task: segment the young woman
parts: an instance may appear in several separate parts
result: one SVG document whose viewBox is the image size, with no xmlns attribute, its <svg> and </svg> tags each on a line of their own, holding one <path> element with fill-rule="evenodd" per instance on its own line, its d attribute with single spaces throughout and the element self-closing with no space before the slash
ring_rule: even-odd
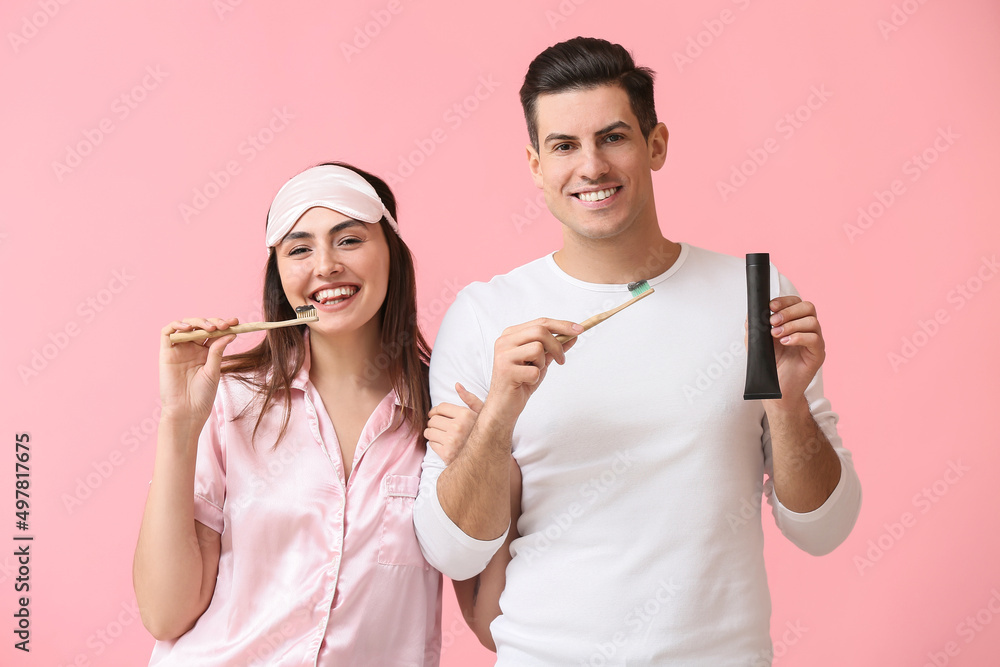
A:
<svg viewBox="0 0 1000 667">
<path fill-rule="evenodd" d="M 411 255 L 397 232 L 395 198 L 383 181 L 347 164 L 325 164 L 306 170 L 281 187 L 268 214 L 263 310 L 268 321 L 294 319 L 296 306 L 311 305 L 318 311 L 318 322 L 268 331 L 265 340 L 248 352 L 222 358 L 234 335 L 172 345 L 168 335 L 178 331 L 229 329 L 237 319 L 195 318 L 172 322 L 161 331 L 160 374 L 162 408 L 154 470 L 135 555 L 133 579 L 143 622 L 157 640 L 149 665 L 438 665 L 440 649 L 441 578 L 423 559 L 412 526 L 412 512 L 424 449 L 422 434 L 443 457 L 452 458 L 475 420 L 472 411 L 445 404 L 430 412 L 427 384 L 428 347 L 416 324 L 415 278 Z"/>
</svg>

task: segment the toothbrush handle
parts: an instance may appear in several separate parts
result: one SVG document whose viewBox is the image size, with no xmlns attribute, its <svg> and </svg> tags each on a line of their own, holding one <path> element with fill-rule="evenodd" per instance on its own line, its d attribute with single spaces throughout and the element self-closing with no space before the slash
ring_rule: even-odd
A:
<svg viewBox="0 0 1000 667">
<path fill-rule="evenodd" d="M 585 331 L 608 319 L 612 316 L 641 299 L 653 293 L 654 289 L 649 290 L 616 307 L 604 312 L 593 316 L 582 322 L 581 325 Z M 579 335 L 563 335 L 556 336 L 556 340 L 560 343 L 564 343 Z"/>
<path fill-rule="evenodd" d="M 171 343 L 191 342 L 220 337 L 231 334 L 239 334 L 298 325 L 318 321 L 318 316 L 313 316 L 277 322 L 257 322 L 235 325 L 223 330 L 210 331 L 200 330 L 185 332 L 177 332 L 170 334 Z"/>
</svg>

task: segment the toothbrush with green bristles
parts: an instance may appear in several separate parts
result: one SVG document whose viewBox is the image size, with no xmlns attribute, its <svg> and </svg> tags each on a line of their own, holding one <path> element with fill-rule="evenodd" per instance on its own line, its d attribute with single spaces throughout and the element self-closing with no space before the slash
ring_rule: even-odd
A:
<svg viewBox="0 0 1000 667">
<path fill-rule="evenodd" d="M 632 297 L 630 300 L 610 310 L 595 315 L 580 323 L 584 331 L 588 330 L 641 299 L 653 293 L 653 289 L 646 280 L 637 282 L 629 283 L 627 287 Z M 573 335 L 560 335 L 556 336 L 556 340 L 561 343 L 565 343 L 580 334 Z"/>
</svg>

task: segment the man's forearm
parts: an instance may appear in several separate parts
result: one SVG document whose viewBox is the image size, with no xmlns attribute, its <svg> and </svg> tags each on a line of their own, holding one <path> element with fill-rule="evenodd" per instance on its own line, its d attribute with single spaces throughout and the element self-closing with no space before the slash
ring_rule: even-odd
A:
<svg viewBox="0 0 1000 667">
<path fill-rule="evenodd" d="M 487 401 L 465 445 L 452 463 L 442 471 L 437 482 L 438 499 L 447 516 L 465 533 L 475 539 L 487 541 L 500 537 L 510 524 L 510 464 L 513 421 L 495 414 Z"/>
<path fill-rule="evenodd" d="M 811 414 L 805 396 L 789 405 L 775 401 L 766 407 L 772 446 L 773 479 L 775 494 L 785 507 L 797 513 L 810 512 L 822 506 L 836 488 L 841 476 L 841 463 L 839 457 Z"/>
</svg>

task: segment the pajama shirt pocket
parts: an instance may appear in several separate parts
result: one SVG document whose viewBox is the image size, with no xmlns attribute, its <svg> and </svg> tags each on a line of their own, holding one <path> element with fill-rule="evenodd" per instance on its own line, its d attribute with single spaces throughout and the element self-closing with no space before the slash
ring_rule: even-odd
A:
<svg viewBox="0 0 1000 667">
<path fill-rule="evenodd" d="M 426 563 L 417 541 L 413 524 L 413 509 L 419 486 L 419 476 L 413 476 L 388 474 L 384 477 L 382 487 L 383 511 L 378 553 L 378 563 L 385 565 L 425 567 Z"/>
</svg>

